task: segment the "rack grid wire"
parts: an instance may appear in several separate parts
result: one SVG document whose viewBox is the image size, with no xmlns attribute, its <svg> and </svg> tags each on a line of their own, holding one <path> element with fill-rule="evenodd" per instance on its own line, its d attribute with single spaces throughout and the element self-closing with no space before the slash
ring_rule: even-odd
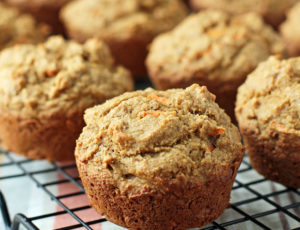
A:
<svg viewBox="0 0 300 230">
<path fill-rule="evenodd" d="M 274 229 L 274 226 L 265 221 L 266 217 L 276 214 L 282 226 L 278 225 L 278 229 L 300 229 L 300 190 L 299 190 L 278 185 L 279 189 L 270 192 L 254 188 L 263 183 L 275 184 L 257 175 L 251 167 L 247 156 L 245 156 L 240 168 L 232 190 L 232 197 L 235 197 L 241 189 L 247 193 L 252 195 L 236 200 L 231 200 L 230 206 L 224 212 L 234 212 L 239 215 L 232 215 L 236 217 L 234 218 L 230 215 L 231 219 L 226 218 L 222 220 L 222 216 L 218 219 L 202 229 L 208 230 L 217 229 L 233 229 L 234 225 L 238 229 L 244 222 L 247 226 L 251 225 L 256 226 L 252 229 Z M 26 229 L 34 230 L 39 229 L 39 227 L 36 223 L 48 218 L 64 215 L 69 215 L 78 223 L 58 229 L 62 230 L 82 228 L 80 229 L 91 229 L 98 224 L 106 221 L 105 217 L 89 221 L 85 221 L 77 213 L 84 210 L 93 209 L 88 205 L 72 208 L 68 207 L 62 200 L 66 198 L 84 195 L 84 189 L 78 176 L 68 172 L 71 170 L 76 170 L 76 165 L 72 163 L 62 165 L 58 163 L 46 163 L 50 166 L 45 169 L 32 171 L 26 165 L 34 162 L 25 158 L 15 159 L 12 154 L 0 149 L 0 157 L 5 159 L 4 163 L 0 163 L 0 169 L 5 170 L 6 167 L 14 166 L 18 168 L 18 172 L 8 175 L 0 175 L 0 182 L 6 180 L 12 180 L 22 177 L 27 177 L 37 185 L 38 189 L 42 190 L 53 201 L 57 203 L 61 210 L 36 216 L 27 217 L 25 214 L 16 214 L 11 221 L 3 193 L 0 193 L 0 205 L 5 228 L 15 230 L 20 229 L 21 224 Z M 66 194 L 58 196 L 48 187 L 65 183 L 72 183 L 77 189 Z M 38 175 L 46 174 L 51 172 L 55 172 L 61 175 L 57 180 L 45 183 L 38 179 Z M 257 206 L 256 202 L 265 201 L 271 208 L 268 210 L 262 210 L 253 214 L 249 208 L 242 208 L 245 207 Z M 293 202 L 289 204 L 280 204 L 277 197 L 283 195 L 293 196 Z"/>
</svg>

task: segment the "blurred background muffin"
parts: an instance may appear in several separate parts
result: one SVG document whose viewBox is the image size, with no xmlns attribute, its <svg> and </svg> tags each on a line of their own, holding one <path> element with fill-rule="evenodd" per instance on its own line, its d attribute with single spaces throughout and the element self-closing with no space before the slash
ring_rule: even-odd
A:
<svg viewBox="0 0 300 230">
<path fill-rule="evenodd" d="M 275 57 L 271 57 L 265 62 L 261 63 L 255 71 L 248 76 L 246 81 L 238 90 L 236 114 L 240 129 L 244 139 L 252 167 L 268 179 L 278 182 L 290 187 L 300 188 L 300 58 L 293 58 L 285 60 L 281 60 Z"/>
<path fill-rule="evenodd" d="M 83 114 L 85 109 L 103 102 L 108 99 L 133 89 L 133 81 L 128 70 L 115 65 L 108 48 L 102 41 L 95 39 L 89 40 L 82 45 L 73 41 L 65 41 L 61 36 L 51 37 L 44 43 L 36 45 L 20 45 L 5 49 L 0 54 L 0 137 L 6 149 L 22 154 L 32 159 L 42 159 L 46 158 L 51 161 L 73 160 L 74 156 L 75 143 L 83 126 Z"/>
<path fill-rule="evenodd" d="M 67 4 L 66 3 L 72 1 L 70 0 L 3 0 L 5 1 L 10 5 L 15 7 L 19 9 L 20 11 L 31 14 L 38 22 L 43 22 L 51 26 L 54 33 L 64 33 L 64 29 L 62 24 L 59 19 L 59 12 L 63 5 Z"/>
<path fill-rule="evenodd" d="M 27 14 L 20 13 L 17 9 L 10 7 L 5 4 L 0 2 L 0 50 L 7 47 L 17 44 L 28 43 L 37 43 L 45 40 L 50 31 L 48 27 L 44 24 L 40 24 L 35 21 L 33 17 Z"/>
<path fill-rule="evenodd" d="M 284 39 L 290 56 L 300 56 L 300 25 L 299 27 L 300 19 L 300 3 L 298 3 L 290 10 L 287 16 L 287 20 L 280 26 L 280 30 L 283 38 Z"/>
<path fill-rule="evenodd" d="M 151 80 L 156 88 L 160 89 L 177 88 L 186 87 L 194 83 L 207 86 L 209 90 L 217 96 L 216 100 L 223 109 L 234 119 L 234 105 L 236 97 L 237 88 L 242 84 L 249 73 L 253 71 L 260 62 L 266 59 L 272 54 L 281 54 L 284 50 L 284 45 L 279 36 L 272 28 L 264 23 L 260 16 L 253 13 L 243 15 L 233 16 L 221 11 L 213 10 L 207 10 L 196 14 L 192 14 L 173 30 L 161 35 L 154 39 L 146 62 Z"/>
<path fill-rule="evenodd" d="M 234 14 L 241 14 L 249 12 L 255 12 L 259 14 L 264 18 L 266 22 L 270 24 L 274 27 L 277 28 L 281 22 L 285 19 L 285 15 L 288 9 L 293 6 L 293 5 L 300 0 L 190 0 L 191 4 L 194 9 L 205 9 L 209 8 L 223 10 L 229 13 Z"/>
<path fill-rule="evenodd" d="M 118 63 L 123 65 L 129 69 L 135 77 L 140 77 L 146 75 L 146 71 L 144 63 L 147 52 L 147 46 L 156 35 L 171 29 L 183 19 L 187 13 L 187 9 L 182 0 L 125 0 L 75 0 L 67 5 L 63 8 L 60 15 L 70 37 L 82 42 L 91 37 L 99 37 L 105 40 L 109 46 L 113 55 Z"/>
</svg>

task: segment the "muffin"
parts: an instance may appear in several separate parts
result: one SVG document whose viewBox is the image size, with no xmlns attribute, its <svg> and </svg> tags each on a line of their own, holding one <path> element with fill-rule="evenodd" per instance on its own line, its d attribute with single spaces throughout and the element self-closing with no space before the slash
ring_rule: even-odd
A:
<svg viewBox="0 0 300 230">
<path fill-rule="evenodd" d="M 95 39 L 89 40 L 82 45 L 72 41 L 65 41 L 61 36 L 49 38 L 45 43 L 37 45 L 21 45 L 3 50 L 0 54 L 0 137 L 5 148 L 33 159 L 41 159 L 46 158 L 50 161 L 60 161 L 74 159 L 75 143 L 84 125 L 83 114 L 85 109 L 103 102 L 107 99 L 133 89 L 133 82 L 129 72 L 122 67 L 114 66 L 108 47 L 102 41 Z"/>
<path fill-rule="evenodd" d="M 127 93 L 112 99 L 101 105 L 86 110 L 84 118 L 87 124 L 77 141 L 75 156 L 80 175 L 91 205 L 101 214 L 105 215 L 108 220 L 130 229 L 183 229 L 205 225 L 218 217 L 228 205 L 231 188 L 244 153 L 240 140 L 240 135 L 237 128 L 231 123 L 229 118 L 218 106 L 214 101 L 215 96 L 209 93 L 206 87 L 201 87 L 195 84 L 185 90 L 181 89 L 174 89 L 166 91 L 156 91 L 152 89 Z"/>
<path fill-rule="evenodd" d="M 248 77 L 244 84 L 240 87 L 238 91 L 236 113 L 241 132 L 244 138 L 252 166 L 261 174 L 269 179 L 294 188 L 300 188 L 300 104 L 300 58 L 295 58 L 286 60 L 282 60 L 272 56 L 269 60 L 259 65 L 257 69 L 252 73 Z"/>
<path fill-rule="evenodd" d="M 260 14 L 264 18 L 266 22 L 270 24 L 276 28 L 284 21 L 286 13 L 295 3 L 300 0 L 212 0 L 190 0 L 191 4 L 194 9 L 206 9 L 208 8 L 222 10 L 231 14 L 242 14 L 250 12 L 254 12 Z"/>
<path fill-rule="evenodd" d="M 152 43 L 146 63 L 151 80 L 157 89 L 179 88 L 186 87 L 194 83 L 207 86 L 209 90 L 217 96 L 216 100 L 223 109 L 234 119 L 234 103 L 238 86 L 243 83 L 247 75 L 255 69 L 258 63 L 266 59 L 272 54 L 282 53 L 284 49 L 284 45 L 277 33 L 273 31 L 271 27 L 265 25 L 261 18 L 253 13 L 232 17 L 224 12 L 211 10 L 191 15 L 173 30 L 157 37 Z"/>
<path fill-rule="evenodd" d="M 28 13 L 32 15 L 36 18 L 37 21 L 46 23 L 46 24 L 50 25 L 55 33 L 63 33 L 64 29 L 62 24 L 59 19 L 59 12 L 62 7 L 62 6 L 71 1 L 72 0 L 5 0 L 8 4 L 19 9 L 23 12 Z"/>
<path fill-rule="evenodd" d="M 37 43 L 43 41 L 49 33 L 49 28 L 45 25 L 39 24 L 29 15 L 25 14 L 21 14 L 19 11 L 0 2 L 0 50 L 7 47 L 17 44 L 26 43 Z"/>
<path fill-rule="evenodd" d="M 298 3 L 290 10 L 287 16 L 287 20 L 280 26 L 280 30 L 283 38 L 284 38 L 290 56 L 300 56 L 300 30 L 299 26 L 300 18 L 300 3 Z"/>
<path fill-rule="evenodd" d="M 144 75 L 146 75 L 146 71 L 144 63 L 147 53 L 147 47 L 154 37 L 160 33 L 164 32 L 171 29 L 183 19 L 187 13 L 187 9 L 184 3 L 180 0 L 113 0 L 75 0 L 64 7 L 61 13 L 61 18 L 65 25 L 70 37 L 79 41 L 84 41 L 88 38 L 95 36 L 104 39 L 110 47 L 111 51 L 117 62 L 128 68 L 136 78 L 140 78 Z"/>
</svg>

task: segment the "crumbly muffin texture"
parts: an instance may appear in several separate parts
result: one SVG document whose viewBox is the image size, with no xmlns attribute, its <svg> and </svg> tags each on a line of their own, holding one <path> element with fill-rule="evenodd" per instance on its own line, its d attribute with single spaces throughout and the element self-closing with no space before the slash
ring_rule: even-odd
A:
<svg viewBox="0 0 300 230">
<path fill-rule="evenodd" d="M 190 0 L 194 8 L 199 9 L 211 8 L 223 10 L 232 14 L 241 14 L 249 12 L 255 12 L 263 16 L 267 22 L 271 24 L 276 27 L 284 20 L 287 10 L 300 0 L 283 0 L 285 1 L 279 0 L 212 0 L 214 1 L 208 0 Z"/>
<path fill-rule="evenodd" d="M 179 89 L 164 91 L 156 91 L 152 89 L 127 93 L 112 99 L 101 105 L 87 110 L 85 114 L 86 126 L 77 142 L 75 156 L 81 177 L 91 204 L 98 212 L 105 215 L 107 219 L 123 226 L 134 229 L 181 229 L 200 226 L 210 222 L 219 216 L 227 206 L 230 196 L 230 191 L 238 168 L 243 156 L 243 151 L 238 130 L 230 121 L 229 117 L 222 111 L 214 101 L 215 97 L 204 87 L 193 85 L 185 90 Z"/>
<path fill-rule="evenodd" d="M 149 188 L 158 187 L 162 182 L 167 183 L 174 178 L 184 177 L 189 180 L 200 181 L 208 180 L 211 175 L 217 173 L 240 157 L 241 151 L 240 136 L 236 127 L 231 124 L 227 115 L 213 102 L 215 97 L 207 91 L 205 87 L 194 85 L 185 91 L 181 90 L 157 91 L 150 89 L 128 93 L 111 100 L 104 104 L 87 110 L 84 118 L 87 125 L 78 141 L 76 154 L 78 159 L 83 162 L 88 163 L 89 167 L 96 165 L 113 176 L 115 184 L 123 193 L 131 193 L 134 189 L 145 186 Z"/>
<path fill-rule="evenodd" d="M 129 0 L 125 1 L 121 0 L 75 0 L 67 5 L 61 12 L 61 17 L 68 27 L 79 30 L 83 36 L 84 39 L 94 36 L 107 37 L 115 37 L 121 40 L 133 37 L 147 38 L 147 40 L 151 39 L 156 35 L 172 28 L 184 18 L 187 12 L 186 8 L 181 0 Z"/>
<path fill-rule="evenodd" d="M 4 50 L 0 56 L 0 108 L 1 112 L 7 112 L 22 117 L 38 117 L 44 115 L 49 116 L 56 113 L 67 113 L 75 110 L 80 111 L 99 102 L 133 89 L 133 83 L 129 72 L 121 67 L 116 67 L 111 56 L 108 48 L 102 41 L 95 39 L 90 40 L 82 45 L 72 41 L 67 41 L 59 36 L 51 37 L 45 43 L 37 45 L 27 45 L 17 46 Z"/>
<path fill-rule="evenodd" d="M 217 102 L 231 117 L 234 121 L 234 103 L 238 86 L 243 83 L 247 75 L 255 69 L 258 63 L 266 59 L 272 54 L 283 53 L 284 49 L 284 45 L 279 36 L 273 29 L 265 24 L 260 17 L 255 14 L 251 13 L 239 16 L 231 16 L 225 12 L 212 10 L 207 10 L 190 16 L 186 19 L 173 30 L 155 38 L 151 46 L 146 62 L 149 75 L 156 88 L 160 89 L 177 88 L 186 87 L 194 83 L 196 83 L 207 86 L 209 90 L 217 96 Z"/>
<path fill-rule="evenodd" d="M 299 102 L 300 96 L 300 59 L 298 58 L 290 59 L 281 61 L 276 57 L 272 57 L 267 61 L 262 64 L 251 74 L 249 76 L 244 84 L 239 88 L 236 111 L 240 120 L 243 121 L 244 126 L 250 126 L 256 129 L 260 136 L 268 136 L 271 130 L 275 127 L 288 130 L 300 136 L 300 106 Z"/>
<path fill-rule="evenodd" d="M 283 37 L 286 43 L 288 50 L 289 54 L 292 56 L 299 56 L 300 54 L 300 30 L 299 26 L 300 16 L 300 3 L 298 3 L 291 9 L 287 15 L 287 20 L 281 25 L 280 30 Z"/>
<path fill-rule="evenodd" d="M 240 129 L 244 137 L 245 142 L 248 149 L 251 163 L 254 168 L 263 175 L 269 179 L 279 182 L 287 186 L 300 188 L 300 173 L 299 169 L 300 165 L 300 106 L 300 58 L 296 58 L 285 60 L 281 60 L 276 57 L 271 57 L 269 60 L 261 64 L 253 73 L 249 75 L 245 83 L 238 90 L 236 114 L 239 123 Z"/>
<path fill-rule="evenodd" d="M 17 44 L 26 43 L 37 43 L 43 41 L 49 33 L 49 28 L 45 25 L 37 24 L 35 20 L 31 16 L 26 14 L 22 14 L 14 8 L 9 7 L 4 4 L 0 2 L 0 50 L 7 47 Z"/>
<path fill-rule="evenodd" d="M 228 82 L 232 81 L 233 84 L 238 85 L 243 82 L 247 74 L 253 70 L 261 60 L 265 59 L 271 54 L 283 52 L 284 46 L 280 38 L 270 27 L 266 26 L 260 18 L 254 14 L 250 14 L 232 17 L 225 13 L 220 11 L 206 11 L 196 14 L 194 14 L 189 17 L 172 31 L 158 36 L 151 45 L 150 53 L 147 59 L 147 64 L 148 68 L 152 74 L 160 76 L 163 80 L 172 82 L 178 80 L 175 78 L 183 78 L 187 81 L 191 78 L 197 78 L 208 82 L 213 82 L 215 88 L 224 87 L 224 82 Z M 158 88 L 166 88 L 163 86 L 158 86 Z"/>
</svg>

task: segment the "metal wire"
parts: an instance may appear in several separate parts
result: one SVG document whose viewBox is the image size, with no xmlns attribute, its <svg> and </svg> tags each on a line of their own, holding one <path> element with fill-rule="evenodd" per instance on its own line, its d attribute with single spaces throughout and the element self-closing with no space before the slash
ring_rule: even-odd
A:
<svg viewBox="0 0 300 230">
<path fill-rule="evenodd" d="M 15 166 L 21 171 L 12 175 L 2 176 L 0 174 L 0 180 L 14 180 L 15 178 L 26 177 L 32 181 L 48 196 L 62 208 L 62 211 L 53 212 L 38 216 L 28 217 L 23 214 L 17 214 L 12 221 L 11 221 L 5 201 L 4 197 L 0 191 L 0 206 L 6 229 L 18 230 L 21 225 L 30 230 L 34 230 L 39 229 L 35 222 L 37 221 L 41 221 L 47 218 L 66 214 L 71 216 L 77 223 L 59 229 L 61 230 L 74 229 L 82 227 L 86 229 L 92 229 L 91 225 L 107 221 L 103 218 L 86 222 L 77 215 L 76 212 L 89 209 L 92 207 L 86 205 L 81 207 L 73 208 L 67 207 L 61 200 L 68 197 L 72 197 L 84 194 L 84 189 L 80 182 L 80 178 L 76 177 L 75 178 L 66 171 L 75 169 L 76 165 L 72 164 L 61 166 L 55 163 L 50 164 L 51 167 L 46 169 L 34 171 L 30 171 L 23 165 L 30 163 L 30 160 L 16 160 L 7 152 L 0 150 L 0 155 L 6 159 L 5 163 L 0 164 L 0 168 L 4 171 L 6 167 Z M 254 196 L 243 200 L 231 203 L 229 209 L 233 210 L 237 213 L 241 215 L 241 217 L 220 223 L 218 222 L 212 222 L 210 226 L 202 228 L 206 230 L 221 229 L 226 229 L 245 222 L 251 222 L 257 226 L 257 229 L 270 229 L 272 228 L 259 220 L 259 219 L 276 213 L 282 212 L 290 218 L 299 223 L 299 228 L 295 228 L 300 230 L 300 217 L 290 211 L 291 209 L 300 208 L 300 202 L 295 202 L 291 204 L 283 206 L 275 202 L 271 199 L 279 195 L 290 193 L 300 196 L 299 190 L 284 187 L 284 189 L 266 194 L 263 194 L 253 189 L 252 186 L 268 181 L 260 178 L 247 183 L 244 183 L 238 179 L 235 180 L 235 184 L 232 190 L 245 189 Z M 251 214 L 242 209 L 240 206 L 250 204 L 258 201 L 264 201 L 271 205 L 273 209 L 266 211 L 262 211 L 255 214 Z M 79 190 L 64 195 L 56 196 L 48 187 L 55 185 L 64 184 L 65 183 L 71 183 L 76 186 Z M 64 178 L 45 183 L 41 182 L 36 176 L 45 174 L 51 172 L 59 172 Z M 246 167 L 238 171 L 238 175 L 249 172 L 253 170 L 248 162 L 244 160 L 243 163 Z"/>
</svg>

